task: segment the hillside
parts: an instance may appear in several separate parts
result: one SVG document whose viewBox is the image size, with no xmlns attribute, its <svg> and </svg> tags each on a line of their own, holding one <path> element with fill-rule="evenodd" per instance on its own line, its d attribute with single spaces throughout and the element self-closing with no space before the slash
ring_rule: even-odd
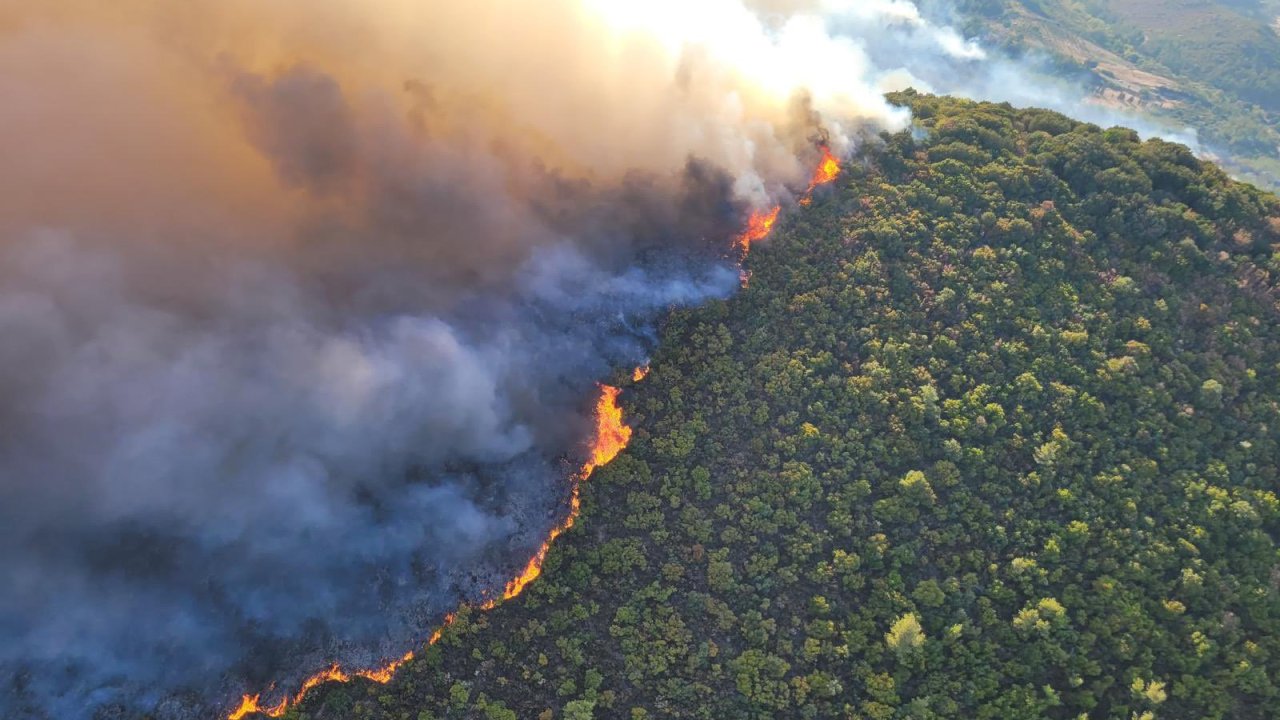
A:
<svg viewBox="0 0 1280 720">
<path fill-rule="evenodd" d="M 792 209 L 750 257 L 751 285 L 733 298 L 671 315 L 647 379 L 617 378 L 632 444 L 583 486 L 580 521 L 553 546 L 543 575 L 518 597 L 487 612 L 467 610 L 386 686 L 360 681 L 323 687 L 289 716 L 314 719 L 553 718 L 1280 718 L 1280 502 L 1276 498 L 1280 416 L 1279 202 L 1227 177 L 1179 146 L 1080 124 L 1054 113 L 904 94 L 925 133 L 900 132 L 806 207 Z"/>
<path fill-rule="evenodd" d="M 1234 173 L 1272 189 L 1280 187 L 1280 5 L 1270 0 L 960 0 L 957 4 L 970 20 L 968 30 L 1018 54 L 1044 52 L 1055 59 L 1063 72 L 1092 84 L 1098 102 L 1145 111 L 1158 118 L 1196 128 L 1211 150 L 1222 154 Z"/>
</svg>

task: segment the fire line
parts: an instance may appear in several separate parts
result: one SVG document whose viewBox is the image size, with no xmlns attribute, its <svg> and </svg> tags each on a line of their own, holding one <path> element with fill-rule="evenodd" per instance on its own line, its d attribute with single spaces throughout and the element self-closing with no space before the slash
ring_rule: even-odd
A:
<svg viewBox="0 0 1280 720">
<path fill-rule="evenodd" d="M 617 404 L 620 388 L 601 384 L 595 410 L 596 430 L 589 458 L 572 477 L 570 511 L 562 522 L 551 529 L 547 538 L 519 574 L 507 583 L 500 598 L 490 598 L 479 605 L 480 610 L 491 610 L 500 602 L 516 597 L 541 574 L 547 556 L 554 541 L 573 526 L 580 512 L 580 486 L 595 470 L 611 461 L 630 441 L 632 429 L 623 422 L 621 407 Z M 227 720 L 241 720 L 254 714 L 277 718 L 283 716 L 288 709 L 299 704 L 313 688 L 328 682 L 346 683 L 356 676 L 384 685 L 388 683 L 400 667 L 414 658 L 416 654 L 411 651 L 379 668 L 346 672 L 336 663 L 306 679 L 296 694 L 283 698 L 275 705 L 262 705 L 261 694 L 243 695 L 240 705 L 227 716 Z M 775 206 L 766 211 L 754 210 L 748 218 L 746 229 L 735 238 L 734 245 L 740 252 L 740 259 L 745 260 L 753 242 L 764 239 L 770 234 L 781 212 L 781 206 Z M 808 206 L 817 187 L 834 181 L 841 172 L 840 163 L 824 145 L 821 160 L 799 205 Z M 449 613 L 424 645 L 433 646 L 456 618 L 456 613 Z M 646 365 L 634 369 L 632 381 L 639 382 L 648 374 Z M 745 288 L 747 275 L 744 270 L 743 283 Z"/>
<path fill-rule="evenodd" d="M 771 232 L 779 217 L 781 206 L 776 205 L 767 210 L 753 210 L 748 217 L 746 229 L 734 239 L 734 246 L 739 252 L 739 262 L 744 261 L 750 252 L 752 244 L 767 237 Z M 819 146 L 822 157 L 810 180 L 809 185 L 799 201 L 799 205 L 807 207 L 812 203 L 813 193 L 819 186 L 830 183 L 837 179 L 841 172 L 841 167 L 839 161 L 826 146 Z M 743 269 L 740 273 L 742 287 L 747 288 L 750 276 L 750 271 Z"/>
<path fill-rule="evenodd" d="M 591 476 L 594 470 L 610 462 L 630 441 L 632 429 L 623 422 L 621 407 L 617 404 L 620 388 L 602 384 L 595 409 L 596 431 L 588 460 L 572 478 L 570 511 L 565 519 L 551 530 L 547 538 L 518 576 L 508 582 L 500 599 L 492 598 L 479 605 L 480 610 L 490 610 L 501 601 L 516 597 L 535 579 L 540 575 L 549 550 L 556 539 L 573 526 L 580 511 L 580 484 Z M 414 658 L 414 652 L 410 651 L 400 658 L 378 668 L 346 672 L 336 663 L 306 679 L 296 694 L 283 698 L 274 705 L 263 705 L 260 694 L 242 696 L 241 703 L 227 716 L 227 720 L 241 720 L 256 713 L 275 718 L 283 716 L 288 709 L 299 704 L 313 688 L 328 682 L 346 683 L 357 676 L 383 685 L 388 683 L 400 667 Z M 426 646 L 434 645 L 442 636 L 444 630 L 454 621 L 456 614 L 450 613 L 426 642 Z"/>
</svg>

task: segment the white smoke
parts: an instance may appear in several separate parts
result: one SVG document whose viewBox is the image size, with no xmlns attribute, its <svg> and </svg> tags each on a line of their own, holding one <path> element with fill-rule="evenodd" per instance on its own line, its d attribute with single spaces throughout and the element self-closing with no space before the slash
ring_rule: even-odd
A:
<svg viewBox="0 0 1280 720">
<path fill-rule="evenodd" d="M 650 321 L 667 308 L 729 293 L 737 284 L 726 250 L 746 211 L 803 189 L 823 142 L 846 154 L 868 135 L 905 128 L 910 119 L 880 94 L 905 80 L 943 90 L 1012 91 L 984 50 L 902 1 L 706 0 L 699 2 L 327 0 L 199 0 L 195 2 L 52 0 L 0 8 L 0 391 L 0 713 L 7 718 L 89 718 L 101 704 L 169 717 L 199 715 L 245 690 L 284 687 L 333 660 L 359 664 L 402 653 L 460 600 L 500 586 L 563 511 L 566 475 L 586 435 L 592 382 L 644 356 L 653 340 Z"/>
</svg>

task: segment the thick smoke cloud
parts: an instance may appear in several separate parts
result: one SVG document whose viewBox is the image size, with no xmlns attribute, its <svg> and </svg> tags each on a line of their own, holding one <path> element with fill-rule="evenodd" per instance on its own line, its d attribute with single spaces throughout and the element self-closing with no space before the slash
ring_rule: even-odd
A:
<svg viewBox="0 0 1280 720">
<path fill-rule="evenodd" d="M 294 687 L 300 676 L 336 660 L 359 666 L 400 654 L 459 602 L 500 587 L 564 510 L 567 473 L 580 460 L 594 381 L 643 358 L 659 312 L 731 292 L 738 277 L 724 255 L 745 211 L 804 187 L 820 139 L 847 153 L 864 136 L 908 122 L 879 95 L 904 66 L 876 49 L 893 36 L 935 67 L 980 62 L 982 51 L 900 3 L 547 0 L 532 2 L 201 0 L 195 2 L 51 0 L 0 9 L 0 445 L 0 717 L 87 718 L 104 708 L 169 717 L 205 717 L 243 690 Z"/>
</svg>

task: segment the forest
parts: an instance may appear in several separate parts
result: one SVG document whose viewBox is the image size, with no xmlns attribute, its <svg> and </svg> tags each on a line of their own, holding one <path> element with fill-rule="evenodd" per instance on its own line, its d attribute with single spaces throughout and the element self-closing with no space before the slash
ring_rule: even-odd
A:
<svg viewBox="0 0 1280 720">
<path fill-rule="evenodd" d="M 385 686 L 359 679 L 320 688 L 286 716 L 298 720 L 377 720 L 658 718 L 1257 719 L 1280 717 L 1280 443 L 1280 200 L 1240 182 L 1178 145 L 1074 121 L 1056 113 L 907 93 L 890 96 L 913 111 L 915 127 L 879 138 L 808 206 L 785 209 L 771 237 L 751 250 L 749 286 L 727 300 L 671 313 L 644 379 L 622 370 L 612 379 L 633 437 L 628 448 L 581 486 L 582 516 L 551 548 L 542 575 L 518 596 L 486 611 L 467 608 Z"/>
<path fill-rule="evenodd" d="M 957 7 L 966 18 L 966 29 L 1024 59 L 1051 56 L 1059 74 L 1091 86 L 1104 103 L 1138 110 L 1173 127 L 1194 127 L 1200 140 L 1237 176 L 1275 190 L 1280 187 L 1280 49 L 1280 4 L 1273 0 L 958 0 Z"/>
</svg>

